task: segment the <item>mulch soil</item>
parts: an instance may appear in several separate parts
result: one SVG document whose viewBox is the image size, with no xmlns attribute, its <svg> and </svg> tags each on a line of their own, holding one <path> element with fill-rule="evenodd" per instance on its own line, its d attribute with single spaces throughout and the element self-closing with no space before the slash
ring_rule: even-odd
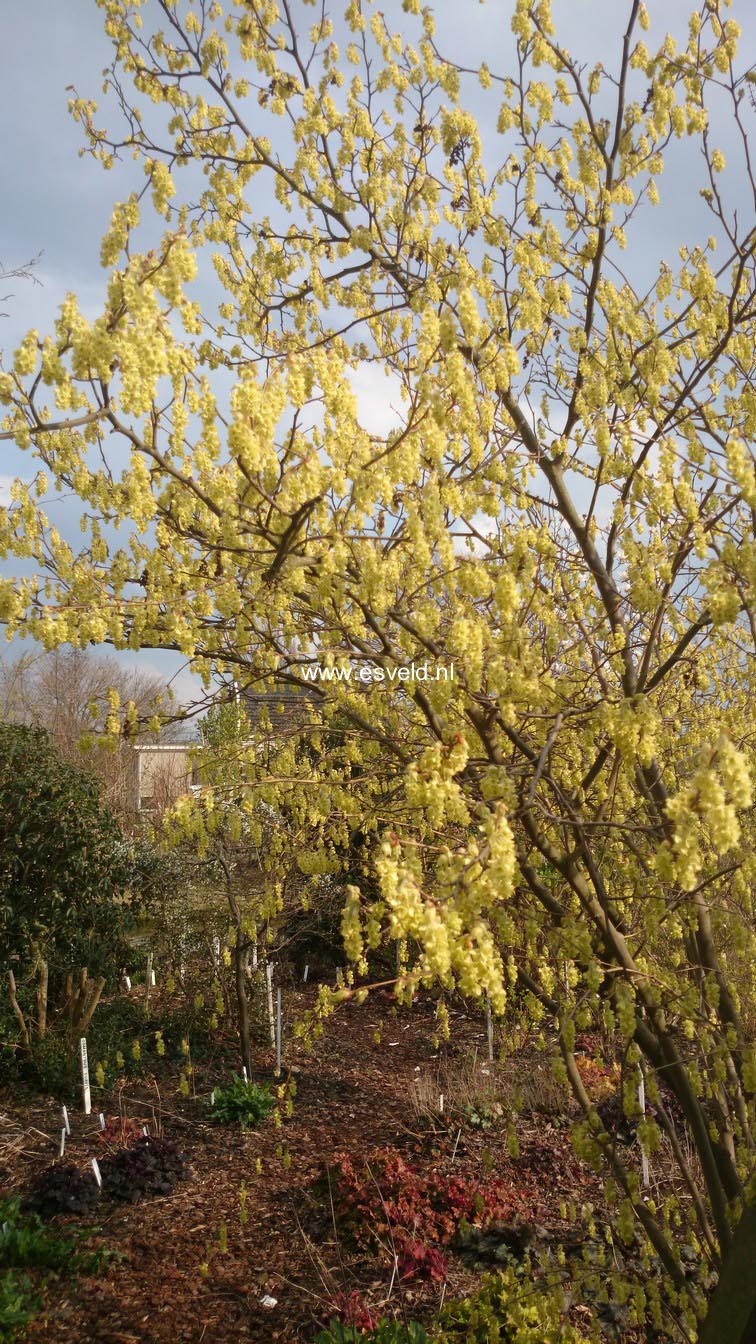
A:
<svg viewBox="0 0 756 1344">
<path fill-rule="evenodd" d="M 116 1250 L 120 1257 L 99 1276 L 52 1280 L 45 1292 L 43 1309 L 27 1330 L 29 1344 L 65 1338 L 95 1344 L 229 1344 L 233 1341 L 310 1341 L 333 1313 L 333 1297 L 357 1290 L 382 1314 L 428 1319 L 441 1301 L 470 1291 L 477 1275 L 450 1254 L 448 1284 L 396 1282 L 389 1245 L 384 1254 L 353 1246 L 335 1225 L 324 1175 L 337 1152 L 365 1161 L 374 1149 L 392 1145 L 413 1165 L 484 1181 L 488 1172 L 510 1183 L 531 1222 L 569 1234 L 563 1205 L 599 1199 L 597 1180 L 573 1155 L 567 1130 L 545 1116 L 518 1121 L 519 1157 L 509 1156 L 506 1118 L 486 1130 L 471 1129 L 453 1110 L 437 1115 L 421 1114 L 411 1100 L 413 1079 L 434 1080 L 455 1057 L 473 1071 L 487 1072 L 484 1023 L 461 1012 L 453 1016 L 450 1045 L 434 1049 L 434 1004 L 429 1000 L 397 1011 L 388 999 L 374 995 L 363 1007 L 347 1002 L 328 1022 L 310 1054 L 293 1039 L 287 1048 L 284 1074 L 297 1082 L 293 1116 L 248 1132 L 208 1124 L 208 1092 L 222 1081 L 221 1073 L 197 1070 L 197 1098 L 186 1098 L 163 1082 L 159 1109 L 155 1090 L 131 1083 L 122 1093 L 120 1105 L 129 1116 L 179 1143 L 192 1173 L 169 1194 L 126 1206 L 102 1200 L 95 1219 L 75 1219 L 77 1225 L 97 1227 L 88 1244 Z M 0 1181 L 6 1193 L 18 1193 L 57 1156 L 61 1123 L 59 1102 L 0 1098 Z M 93 1156 L 102 1155 L 98 1117 L 71 1106 L 72 1133 L 65 1156 L 86 1171 Z M 294 1015 L 313 1003 L 313 989 L 291 994 L 288 1010 Z M 113 1097 L 94 1105 L 112 1116 L 117 1110 Z M 257 1079 L 271 1079 L 269 1066 Z M 374 1039 L 382 1016 L 381 1041 Z"/>
</svg>

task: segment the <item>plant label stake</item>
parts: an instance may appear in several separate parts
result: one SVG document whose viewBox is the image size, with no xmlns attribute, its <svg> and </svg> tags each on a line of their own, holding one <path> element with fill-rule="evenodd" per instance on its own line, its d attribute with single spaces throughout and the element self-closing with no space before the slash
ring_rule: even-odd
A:
<svg viewBox="0 0 756 1344">
<path fill-rule="evenodd" d="M 648 1187 L 650 1183 L 649 1159 L 641 1142 L 642 1183 L 644 1187 Z M 642 1116 L 645 1117 L 646 1106 L 645 1105 L 645 1083 L 642 1069 L 639 1073 L 638 1100 Z"/>
<path fill-rule="evenodd" d="M 493 1062 L 494 1058 L 493 1020 L 491 1010 L 490 999 L 487 998 L 486 1003 L 487 1034 L 488 1044 L 488 1054 L 489 1062 Z"/>
<path fill-rule="evenodd" d="M 213 964 L 215 972 L 217 973 L 219 969 L 221 948 L 220 939 L 218 936 L 213 936 Z"/>
<path fill-rule="evenodd" d="M 272 979 L 273 971 L 272 963 L 268 962 L 266 966 L 266 981 L 267 1003 L 271 1040 L 271 1044 L 275 1047 L 276 1040 L 275 1033 L 275 1024 L 273 1006 Z"/>
<path fill-rule="evenodd" d="M 278 986 L 276 1001 L 276 1073 L 278 1077 L 281 1072 L 281 1049 L 282 1045 L 281 1016 L 281 988 Z"/>
<path fill-rule="evenodd" d="M 305 964 L 303 975 L 303 982 L 307 983 L 309 972 L 309 964 Z"/>
<path fill-rule="evenodd" d="M 246 1066 L 242 1065 L 242 1073 L 245 1084 L 248 1083 L 248 1078 Z"/>
<path fill-rule="evenodd" d="M 82 1084 L 82 1094 L 83 1108 L 85 1115 L 91 1114 L 91 1099 L 89 1075 L 87 1047 L 86 1038 L 82 1037 L 80 1040 L 80 1060 Z"/>
<path fill-rule="evenodd" d="M 153 967 L 153 955 L 150 951 L 148 955 L 145 979 L 145 1005 L 149 1002 L 150 992 L 152 986 L 154 982 Z"/>
<path fill-rule="evenodd" d="M 214 1088 L 211 1093 L 210 1102 L 211 1103 L 211 1107 L 215 1105 L 215 1098 L 216 1092 Z"/>
<path fill-rule="evenodd" d="M 63 1123 L 67 1134 L 69 1137 L 71 1132 L 67 1108 L 64 1104 L 62 1107 L 62 1115 Z"/>
<path fill-rule="evenodd" d="M 256 941 L 254 941 L 252 949 L 252 969 L 256 970 L 258 966 L 258 945 Z"/>
<path fill-rule="evenodd" d="M 104 1131 L 106 1127 L 105 1118 L 103 1113 L 99 1113 L 98 1118 L 99 1118 L 100 1128 L 101 1131 Z"/>
<path fill-rule="evenodd" d="M 97 1159 L 93 1158 L 91 1162 L 92 1169 L 99 1188 L 102 1188 L 102 1179 Z"/>
<path fill-rule="evenodd" d="M 149 1137 L 149 1130 L 147 1126 L 143 1126 L 142 1131 L 144 1137 Z"/>
<path fill-rule="evenodd" d="M 60 1143 L 59 1152 L 59 1157 L 62 1158 L 65 1152 L 66 1134 L 66 1130 L 64 1126 L 61 1131 Z"/>
<path fill-rule="evenodd" d="M 125 987 L 128 993 L 131 989 L 131 981 L 129 976 L 125 974 L 124 979 Z"/>
<path fill-rule="evenodd" d="M 443 1114 L 444 1108 L 444 1095 L 442 1092 L 439 1096 L 439 1113 Z"/>
</svg>

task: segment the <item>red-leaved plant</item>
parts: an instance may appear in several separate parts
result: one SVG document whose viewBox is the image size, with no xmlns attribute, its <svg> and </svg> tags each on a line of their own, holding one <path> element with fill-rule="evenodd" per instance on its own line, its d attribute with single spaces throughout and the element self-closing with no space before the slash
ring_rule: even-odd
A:
<svg viewBox="0 0 756 1344">
<path fill-rule="evenodd" d="M 329 1317 L 337 1317 L 345 1325 L 354 1329 L 365 1332 L 373 1330 L 377 1324 L 377 1318 L 372 1314 L 361 1293 L 354 1289 L 349 1294 L 341 1293 L 334 1295 L 329 1304 Z"/>
<path fill-rule="evenodd" d="M 356 1239 L 363 1242 L 392 1240 L 398 1254 L 410 1243 L 431 1246 L 447 1246 L 456 1236 L 461 1223 L 484 1227 L 497 1220 L 508 1220 L 522 1212 L 527 1201 L 524 1194 L 494 1177 L 477 1183 L 461 1176 L 449 1176 L 438 1172 L 422 1173 L 405 1161 L 394 1148 L 377 1149 L 365 1163 L 356 1167 L 349 1155 L 341 1153 L 335 1157 L 332 1170 L 335 1175 L 334 1204 L 337 1216 L 347 1223 Z"/>
<path fill-rule="evenodd" d="M 428 1279 L 434 1282 L 445 1282 L 447 1275 L 447 1259 L 438 1248 L 419 1241 L 406 1240 L 398 1257 L 398 1273 L 403 1280 Z"/>
</svg>

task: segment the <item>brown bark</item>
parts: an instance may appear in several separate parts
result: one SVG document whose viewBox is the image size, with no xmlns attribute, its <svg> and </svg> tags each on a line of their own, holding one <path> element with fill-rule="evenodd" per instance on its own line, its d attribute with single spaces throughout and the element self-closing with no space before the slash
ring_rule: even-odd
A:
<svg viewBox="0 0 756 1344">
<path fill-rule="evenodd" d="M 30 1047 L 30 1038 L 29 1033 L 25 1019 L 17 998 L 16 982 L 13 971 L 9 969 L 8 973 L 10 1002 L 15 1016 L 19 1026 L 19 1031 L 23 1047 L 28 1050 Z"/>
<path fill-rule="evenodd" d="M 717 1287 L 711 1299 L 699 1336 L 699 1344 L 756 1344 L 756 1275 L 753 1268 L 756 1263 L 756 1203 L 747 1207 L 735 1229 L 728 1253 L 723 1263 Z"/>
</svg>

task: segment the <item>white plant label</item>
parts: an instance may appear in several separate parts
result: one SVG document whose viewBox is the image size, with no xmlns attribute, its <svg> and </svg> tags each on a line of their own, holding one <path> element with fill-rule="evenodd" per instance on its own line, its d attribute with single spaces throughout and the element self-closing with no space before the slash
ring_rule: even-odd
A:
<svg viewBox="0 0 756 1344">
<path fill-rule="evenodd" d="M 86 1038 L 80 1038 L 80 1063 L 81 1069 L 82 1091 L 83 1110 L 86 1115 L 91 1114 L 91 1100 L 88 1059 Z"/>
<path fill-rule="evenodd" d="M 92 1169 L 98 1186 L 100 1189 L 102 1186 L 102 1179 L 97 1159 L 93 1158 L 91 1162 Z"/>
<path fill-rule="evenodd" d="M 64 1104 L 62 1107 L 62 1115 L 63 1123 L 67 1134 L 69 1137 L 71 1132 L 67 1108 Z"/>
<path fill-rule="evenodd" d="M 125 974 L 124 978 L 124 982 L 127 992 L 131 990 L 131 981 L 129 976 Z"/>
<path fill-rule="evenodd" d="M 650 1173 L 648 1157 L 641 1144 L 642 1181 L 643 1187 L 648 1187 L 650 1183 Z M 645 1083 L 642 1071 L 639 1076 L 638 1095 L 638 1100 L 640 1109 L 642 1116 L 645 1116 L 646 1107 L 645 1102 Z"/>
<path fill-rule="evenodd" d="M 59 1150 L 59 1157 L 62 1158 L 65 1152 L 66 1134 L 66 1130 L 64 1126 L 61 1131 L 60 1145 Z"/>
<path fill-rule="evenodd" d="M 267 1003 L 271 1041 L 271 1045 L 275 1047 L 276 1041 L 275 1022 L 273 1004 L 272 982 L 273 970 L 272 963 L 268 962 L 266 968 L 266 979 Z"/>
<path fill-rule="evenodd" d="M 281 1072 L 282 1033 L 281 1012 L 282 1003 L 281 994 L 281 988 L 277 987 L 276 1010 L 276 1072 L 279 1076 Z"/>
<path fill-rule="evenodd" d="M 309 972 L 309 964 L 305 964 L 303 975 L 303 982 L 307 983 Z"/>
<path fill-rule="evenodd" d="M 98 1117 L 99 1119 L 100 1127 L 101 1131 L 105 1131 L 106 1125 L 104 1113 L 99 1113 Z"/>
<path fill-rule="evenodd" d="M 494 1058 L 493 1020 L 491 1011 L 490 1000 L 487 999 L 486 1006 L 487 1031 L 488 1051 L 489 1062 L 493 1062 Z"/>
<path fill-rule="evenodd" d="M 439 1094 L 439 1112 L 443 1114 L 444 1108 L 444 1094 Z"/>
<path fill-rule="evenodd" d="M 248 1076 L 246 1066 L 242 1065 L 242 1072 L 244 1083 L 248 1083 Z"/>
</svg>

